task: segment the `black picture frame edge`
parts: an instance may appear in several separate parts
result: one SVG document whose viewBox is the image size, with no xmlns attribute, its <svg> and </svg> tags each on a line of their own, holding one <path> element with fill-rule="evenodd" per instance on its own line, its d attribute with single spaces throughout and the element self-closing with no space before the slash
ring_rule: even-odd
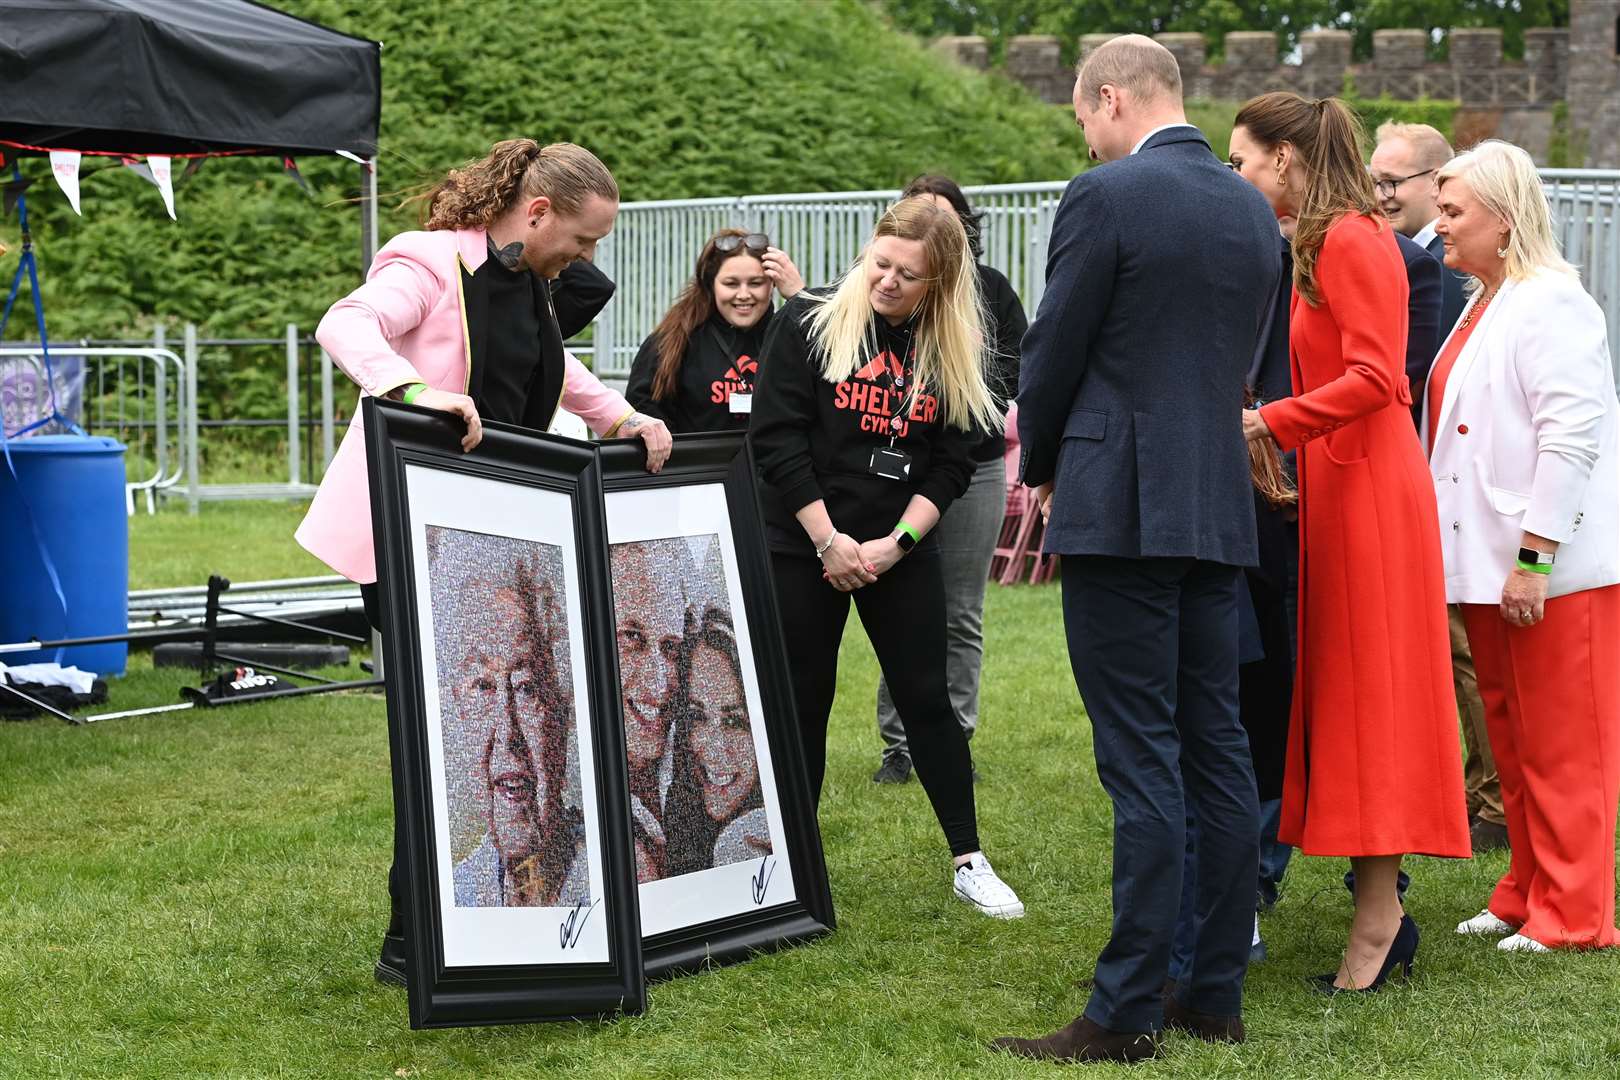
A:
<svg viewBox="0 0 1620 1080">
<path fill-rule="evenodd" d="M 409 1021 L 412 1029 L 604 1018 L 646 1010 L 646 980 L 640 936 L 639 901 L 630 837 L 629 804 L 611 603 L 601 590 L 585 588 L 586 580 L 608 580 L 606 528 L 599 459 L 590 444 L 486 422 L 483 440 L 471 454 L 461 451 L 462 424 L 445 413 L 368 397 L 362 401 L 387 683 L 386 696 L 396 824 L 395 860 L 399 868 L 407 945 Z M 587 662 L 603 877 L 604 919 L 608 920 L 610 962 L 599 964 L 461 968 L 444 968 L 437 875 L 433 863 L 433 829 L 422 675 L 415 645 L 419 603 L 411 570 L 411 525 L 405 474 L 408 463 L 568 493 L 573 507 Z"/>
<path fill-rule="evenodd" d="M 742 432 L 677 435 L 670 459 L 657 475 L 646 471 L 644 449 L 639 441 L 622 440 L 598 443 L 605 494 L 718 482 L 725 490 L 749 634 L 752 642 L 785 835 L 795 879 L 796 900 L 643 938 L 644 964 L 648 979 L 658 981 L 748 959 L 753 955 L 778 951 L 831 933 L 837 926 L 816 812 L 805 769 L 782 625 L 774 585 L 751 447 Z"/>
</svg>

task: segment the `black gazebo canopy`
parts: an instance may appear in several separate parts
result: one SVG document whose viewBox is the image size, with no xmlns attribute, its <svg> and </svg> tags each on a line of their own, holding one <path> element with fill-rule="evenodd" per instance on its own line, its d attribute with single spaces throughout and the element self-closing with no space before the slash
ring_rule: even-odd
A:
<svg viewBox="0 0 1620 1080">
<path fill-rule="evenodd" d="M 171 156 L 231 153 L 289 155 L 343 151 L 364 159 L 376 155 L 381 95 L 380 44 L 327 29 L 248 0 L 0 0 L 0 152 L 8 156 L 53 150 Z"/>
</svg>

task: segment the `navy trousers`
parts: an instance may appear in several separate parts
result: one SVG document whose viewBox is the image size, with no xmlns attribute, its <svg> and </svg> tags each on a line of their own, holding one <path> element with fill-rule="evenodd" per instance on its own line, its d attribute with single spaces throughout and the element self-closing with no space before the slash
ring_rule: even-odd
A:
<svg viewBox="0 0 1620 1080">
<path fill-rule="evenodd" d="M 1071 665 L 1092 726 L 1098 774 L 1114 809 L 1113 920 L 1110 939 L 1097 960 L 1086 1017 L 1115 1032 L 1147 1032 L 1162 1028 L 1162 998 L 1180 904 L 1188 815 L 1198 821 L 1191 960 L 1177 987 L 1177 998 L 1189 1009 L 1219 1015 L 1240 1014 L 1253 919 L 1258 858 L 1258 800 L 1247 737 L 1238 717 L 1238 568 L 1189 558 L 1142 559 L 1064 555 L 1062 569 L 1064 615 Z"/>
</svg>

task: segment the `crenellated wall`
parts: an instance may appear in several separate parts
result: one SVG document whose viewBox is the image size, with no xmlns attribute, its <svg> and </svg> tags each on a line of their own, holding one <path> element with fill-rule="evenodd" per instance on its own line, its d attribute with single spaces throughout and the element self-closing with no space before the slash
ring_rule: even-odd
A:
<svg viewBox="0 0 1620 1080">
<path fill-rule="evenodd" d="M 1375 30 L 1372 59 L 1363 63 L 1352 63 L 1352 33 L 1341 30 L 1315 30 L 1301 35 L 1299 63 L 1280 61 L 1277 35 L 1268 31 L 1236 31 L 1225 35 L 1223 62 L 1210 63 L 1202 34 L 1165 32 L 1155 37 L 1177 57 L 1188 97 L 1239 101 L 1273 89 L 1289 89 L 1313 97 L 1342 93 L 1348 76 L 1358 96 L 1412 100 L 1423 98 L 1459 101 L 1455 135 L 1462 146 L 1495 135 L 1521 143 L 1541 160 L 1548 148 L 1556 105 L 1567 100 L 1574 150 L 1592 167 L 1620 167 L 1620 0 L 1570 0 L 1571 27 L 1527 29 L 1524 60 L 1504 59 L 1500 28 L 1460 28 L 1450 31 L 1449 60 L 1438 64 L 1427 59 L 1428 32 L 1420 29 Z M 1059 38 L 1032 35 L 1010 38 L 1005 51 L 1004 73 L 1049 102 L 1062 103 L 1071 99 L 1075 70 L 1062 62 Z M 981 37 L 947 37 L 936 40 L 935 47 L 965 65 L 982 70 L 989 68 L 987 42 Z M 1084 34 L 1079 40 L 1081 58 L 1115 34 Z"/>
</svg>

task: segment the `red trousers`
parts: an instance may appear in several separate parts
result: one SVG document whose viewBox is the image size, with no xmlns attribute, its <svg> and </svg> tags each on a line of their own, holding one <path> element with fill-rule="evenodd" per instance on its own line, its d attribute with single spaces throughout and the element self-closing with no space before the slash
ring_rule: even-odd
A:
<svg viewBox="0 0 1620 1080">
<path fill-rule="evenodd" d="M 1514 627 L 1503 619 L 1496 605 L 1463 605 L 1462 609 L 1474 658 L 1491 747 L 1496 758 L 1511 849 L 1511 864 L 1489 900 L 1489 911 L 1548 947 L 1606 947 L 1616 945 L 1616 819 L 1620 796 L 1620 585 L 1555 597 L 1545 604 L 1545 620 L 1532 627 Z"/>
</svg>

